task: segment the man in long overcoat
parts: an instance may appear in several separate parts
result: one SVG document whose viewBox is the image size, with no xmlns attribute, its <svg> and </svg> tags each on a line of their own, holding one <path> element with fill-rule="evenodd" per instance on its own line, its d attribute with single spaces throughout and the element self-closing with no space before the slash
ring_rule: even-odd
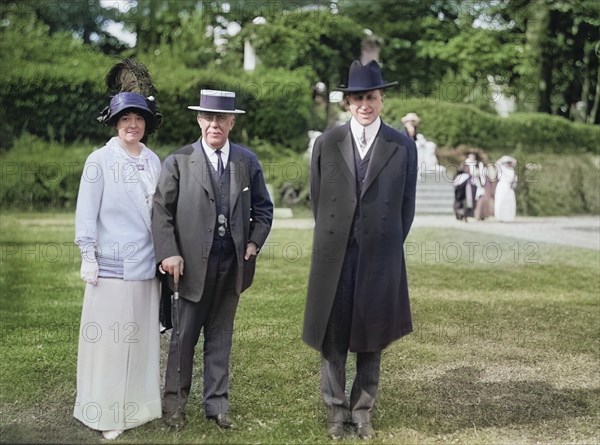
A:
<svg viewBox="0 0 600 445">
<path fill-rule="evenodd" d="M 228 136 L 235 123 L 235 115 L 245 111 L 235 109 L 235 96 L 234 92 L 201 90 L 200 105 L 187 107 L 198 111 L 197 120 L 203 136 L 195 143 L 183 147 L 165 159 L 154 198 L 152 229 L 156 258 L 163 270 L 178 281 L 180 297 L 174 319 L 166 372 L 163 405 L 163 418 L 170 427 L 182 427 L 185 421 L 184 411 L 191 387 L 194 350 L 202 329 L 204 334 L 203 356 L 204 378 L 204 391 L 203 398 L 205 414 L 222 428 L 230 428 L 234 425 L 228 414 L 229 364 L 235 314 L 240 294 L 250 284 L 253 274 L 256 255 L 268 236 L 272 222 L 273 208 L 258 159 L 249 149 L 229 141 Z"/>
<path fill-rule="evenodd" d="M 327 432 L 332 439 L 340 439 L 344 434 L 344 423 L 350 420 L 360 438 L 369 439 L 375 435 L 371 421 L 379 380 L 381 352 L 389 344 L 412 331 L 406 269 L 403 246 L 414 218 L 417 169 L 417 150 L 413 140 L 382 122 L 379 116 L 383 108 L 384 88 L 397 84 L 383 81 L 379 65 L 374 61 L 364 65 L 355 60 L 350 67 L 348 87 L 340 88 L 352 116 L 350 122 L 326 132 L 316 140 L 311 160 L 311 203 L 315 221 L 314 239 L 305 313 L 303 339 L 307 344 L 321 352 L 321 393 L 328 411 Z M 345 395 L 346 360 L 349 351 L 357 353 L 357 369 L 350 396 Z"/>
</svg>

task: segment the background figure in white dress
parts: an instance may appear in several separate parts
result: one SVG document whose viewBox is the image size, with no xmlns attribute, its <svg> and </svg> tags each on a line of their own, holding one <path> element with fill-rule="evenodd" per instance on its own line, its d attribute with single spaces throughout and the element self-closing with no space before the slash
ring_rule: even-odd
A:
<svg viewBox="0 0 600 445">
<path fill-rule="evenodd" d="M 415 142 L 417 147 L 418 157 L 418 168 L 421 175 L 445 171 L 445 167 L 439 165 L 438 160 L 436 155 L 437 145 L 435 142 L 426 139 L 423 134 L 419 133 L 416 136 Z"/>
<path fill-rule="evenodd" d="M 101 114 L 100 121 L 116 128 L 117 136 L 110 139 L 105 146 L 89 155 L 84 168 L 77 201 L 75 242 L 81 249 L 81 277 L 86 283 L 81 318 L 77 366 L 77 393 L 73 416 L 88 427 L 102 432 L 105 439 L 113 440 L 126 430 L 161 417 L 159 318 L 159 285 L 156 276 L 156 264 L 151 234 L 151 212 L 153 197 L 161 168 L 159 158 L 140 141 L 160 124 L 161 116 L 156 110 L 153 100 L 135 92 L 120 92 L 113 96 L 108 107 Z"/>
<path fill-rule="evenodd" d="M 516 198 L 514 190 L 518 179 L 514 169 L 516 165 L 516 161 L 513 157 L 504 155 L 497 161 L 496 165 L 498 181 L 495 193 L 494 210 L 495 219 L 498 221 L 507 222 L 514 221 L 516 214 Z"/>
</svg>

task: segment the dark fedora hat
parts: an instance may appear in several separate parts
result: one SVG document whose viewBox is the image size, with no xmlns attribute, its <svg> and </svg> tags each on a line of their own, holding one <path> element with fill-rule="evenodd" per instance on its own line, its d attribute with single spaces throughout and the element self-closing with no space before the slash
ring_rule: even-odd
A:
<svg viewBox="0 0 600 445">
<path fill-rule="evenodd" d="M 387 88 L 398 84 L 398 82 L 385 82 L 382 77 L 381 69 L 378 63 L 373 60 L 364 65 L 359 61 L 355 59 L 352 63 L 349 69 L 348 82 L 347 86 L 336 88 L 337 91 L 348 92 L 359 92 Z"/>
<path fill-rule="evenodd" d="M 200 102 L 199 106 L 188 106 L 188 109 L 207 112 L 218 113 L 245 114 L 244 110 L 235 109 L 235 93 L 228 91 L 211 90 L 203 89 L 200 93 Z"/>
<path fill-rule="evenodd" d="M 156 105 L 153 97 L 146 98 L 139 93 L 131 92 L 121 92 L 116 94 L 112 97 L 108 107 L 103 110 L 98 118 L 99 121 L 107 125 L 112 126 L 116 125 L 116 122 L 120 115 L 129 110 L 139 112 L 144 118 L 146 122 L 146 134 L 151 134 L 155 129 L 159 127 L 162 122 L 162 115 L 156 109 Z"/>
</svg>

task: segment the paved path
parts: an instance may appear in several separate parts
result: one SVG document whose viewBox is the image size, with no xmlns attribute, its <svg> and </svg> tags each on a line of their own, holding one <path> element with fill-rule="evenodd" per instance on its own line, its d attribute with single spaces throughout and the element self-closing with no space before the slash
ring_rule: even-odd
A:
<svg viewBox="0 0 600 445">
<path fill-rule="evenodd" d="M 550 217 L 518 217 L 514 222 L 508 223 L 495 222 L 491 220 L 481 221 L 471 220 L 467 223 L 457 221 L 453 215 L 430 216 L 416 215 L 413 227 L 434 227 L 458 229 L 490 234 L 494 234 L 537 242 L 544 242 L 600 250 L 600 216 Z M 306 229 L 312 229 L 314 225 L 313 219 L 275 219 L 273 225 L 274 229 L 283 228 Z"/>
</svg>

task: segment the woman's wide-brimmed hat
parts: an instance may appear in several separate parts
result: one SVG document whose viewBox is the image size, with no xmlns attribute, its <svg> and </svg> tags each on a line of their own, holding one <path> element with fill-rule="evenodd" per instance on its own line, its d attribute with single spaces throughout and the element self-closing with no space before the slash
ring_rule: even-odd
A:
<svg viewBox="0 0 600 445">
<path fill-rule="evenodd" d="M 416 113 L 412 112 L 409 112 L 411 113 L 407 113 L 404 117 L 401 118 L 401 122 L 404 123 L 409 122 L 413 122 L 415 126 L 416 125 L 419 125 L 420 121 L 420 119 Z"/>
<path fill-rule="evenodd" d="M 514 168 L 517 164 L 517 160 L 511 156 L 505 155 L 499 158 L 496 162 L 496 164 L 507 164 L 512 167 Z"/>
<path fill-rule="evenodd" d="M 497 163 L 499 164 L 503 164 L 507 163 L 508 164 L 515 165 L 517 162 L 515 158 L 511 156 L 507 155 L 504 155 L 498 159 Z"/>
<path fill-rule="evenodd" d="M 204 89 L 200 91 L 200 101 L 199 106 L 188 106 L 188 109 L 207 112 L 216 113 L 244 114 L 246 111 L 235 108 L 235 93 L 228 91 L 210 90 Z"/>
<path fill-rule="evenodd" d="M 135 111 L 143 115 L 146 122 L 146 127 L 145 134 L 149 136 L 162 122 L 162 115 L 156 109 L 154 98 L 151 96 L 147 98 L 138 93 L 132 92 L 121 92 L 114 95 L 111 99 L 108 107 L 103 110 L 98 118 L 99 121 L 110 126 L 115 126 L 118 117 L 126 111 Z"/>
<path fill-rule="evenodd" d="M 380 66 L 375 60 L 371 61 L 364 66 L 359 60 L 354 60 L 349 68 L 348 83 L 346 86 L 340 86 L 335 90 L 349 93 L 356 92 L 368 91 L 387 88 L 398 84 L 398 82 L 387 82 L 383 80 Z"/>
</svg>

